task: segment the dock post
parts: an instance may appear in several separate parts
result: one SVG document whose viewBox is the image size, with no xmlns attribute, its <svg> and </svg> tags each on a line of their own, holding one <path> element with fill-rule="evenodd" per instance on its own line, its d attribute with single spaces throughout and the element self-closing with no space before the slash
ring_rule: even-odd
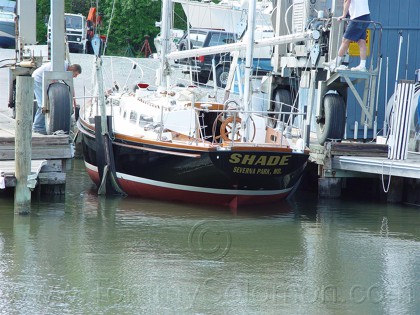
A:
<svg viewBox="0 0 420 315">
<path fill-rule="evenodd" d="M 27 180 L 31 170 L 31 153 L 32 131 L 33 101 L 34 90 L 33 89 L 33 78 L 30 76 L 17 76 L 16 81 L 16 121 L 15 144 L 15 170 L 16 184 L 14 200 L 14 207 L 15 213 L 24 214 L 30 214 L 31 192 L 27 185 Z"/>
<path fill-rule="evenodd" d="M 318 179 L 318 196 L 321 198 L 330 198 L 332 199 L 341 197 L 341 192 L 342 182 L 341 178 L 329 177 L 323 177 Z"/>
<path fill-rule="evenodd" d="M 381 196 L 381 200 L 386 200 L 387 203 L 400 203 L 403 201 L 404 191 L 404 178 L 395 176 L 393 176 L 390 180 L 388 192 L 386 193 L 382 193 Z M 383 187 L 384 183 L 381 183 L 382 187 Z"/>
</svg>

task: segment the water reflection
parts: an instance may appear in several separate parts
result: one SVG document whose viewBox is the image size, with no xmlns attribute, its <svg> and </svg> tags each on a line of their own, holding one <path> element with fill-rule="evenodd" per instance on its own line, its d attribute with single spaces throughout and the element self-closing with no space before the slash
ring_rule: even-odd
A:
<svg viewBox="0 0 420 315">
<path fill-rule="evenodd" d="M 64 199 L 43 198 L 35 204 L 31 216 L 14 216 L 12 199 L 0 199 L 0 313 L 43 314 L 83 313 L 100 314 L 106 313 L 139 314 L 280 314 L 416 314 L 420 309 L 419 281 L 420 269 L 419 244 L 420 240 L 419 209 L 405 206 L 382 205 L 341 200 L 318 200 L 312 195 L 297 195 L 294 199 L 264 208 L 259 207 L 242 209 L 235 214 L 224 208 L 164 203 L 147 200 L 98 197 L 80 164 L 77 160 L 76 165 L 68 174 L 67 192 Z"/>
</svg>

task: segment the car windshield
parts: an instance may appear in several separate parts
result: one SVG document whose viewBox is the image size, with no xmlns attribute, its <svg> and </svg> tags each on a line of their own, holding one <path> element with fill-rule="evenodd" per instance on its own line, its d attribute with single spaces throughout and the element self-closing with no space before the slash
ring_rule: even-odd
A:
<svg viewBox="0 0 420 315">
<path fill-rule="evenodd" d="M 197 33 L 190 33 L 189 35 L 189 39 L 191 44 L 193 48 L 202 48 L 205 40 L 206 36 L 205 34 Z"/>
<path fill-rule="evenodd" d="M 78 29 L 82 28 L 82 18 L 77 16 L 66 16 L 66 28 Z"/>
<path fill-rule="evenodd" d="M 227 44 L 236 42 L 233 34 L 219 33 L 214 33 L 214 35 L 213 33 L 209 42 L 209 46 L 214 46 Z"/>
</svg>

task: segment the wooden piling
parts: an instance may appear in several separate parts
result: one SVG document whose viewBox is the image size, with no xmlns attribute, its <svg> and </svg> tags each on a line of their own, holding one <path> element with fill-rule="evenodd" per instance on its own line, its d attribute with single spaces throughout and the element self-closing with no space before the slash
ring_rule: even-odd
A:
<svg viewBox="0 0 420 315">
<path fill-rule="evenodd" d="M 28 176 L 31 171 L 31 153 L 32 131 L 33 103 L 34 96 L 33 83 L 33 78 L 30 76 L 17 76 L 16 81 L 16 112 L 15 145 L 15 176 L 17 181 L 16 184 L 14 202 L 14 207 L 15 213 L 24 214 L 30 214 L 31 192 L 27 185 Z"/>
<path fill-rule="evenodd" d="M 334 178 L 330 177 L 326 178 L 325 177 L 323 178 L 319 178 L 318 181 L 318 196 L 321 198 L 337 198 L 341 197 L 341 187 L 342 183 L 341 178 Z"/>
</svg>

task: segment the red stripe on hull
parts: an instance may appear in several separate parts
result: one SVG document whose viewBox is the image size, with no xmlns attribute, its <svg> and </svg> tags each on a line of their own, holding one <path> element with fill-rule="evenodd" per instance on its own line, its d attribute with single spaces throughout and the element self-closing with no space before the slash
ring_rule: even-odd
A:
<svg viewBox="0 0 420 315">
<path fill-rule="evenodd" d="M 123 190 L 130 196 L 137 196 L 147 198 L 171 201 L 185 202 L 198 204 L 219 205 L 229 206 L 233 208 L 236 208 L 241 205 L 247 205 L 271 202 L 277 201 L 285 198 L 289 194 L 285 193 L 274 195 L 265 195 L 263 196 L 259 195 L 253 196 L 213 194 L 209 193 L 188 191 L 150 185 L 119 179 L 119 182 Z"/>
<path fill-rule="evenodd" d="M 88 174 L 92 181 L 99 187 L 100 183 L 100 180 L 99 173 L 88 168 L 86 168 Z"/>
<path fill-rule="evenodd" d="M 188 191 L 170 188 L 155 186 L 131 181 L 119 178 L 118 181 L 122 189 L 130 196 L 134 196 L 152 199 L 161 200 L 182 202 L 200 204 L 229 206 L 231 208 L 236 209 L 238 206 L 247 205 L 270 203 L 282 200 L 288 196 L 289 192 L 272 195 L 247 195 L 249 196 L 239 195 L 211 194 L 211 193 Z M 88 174 L 94 183 L 99 187 L 100 183 L 99 174 L 91 169 L 87 169 Z"/>
</svg>

